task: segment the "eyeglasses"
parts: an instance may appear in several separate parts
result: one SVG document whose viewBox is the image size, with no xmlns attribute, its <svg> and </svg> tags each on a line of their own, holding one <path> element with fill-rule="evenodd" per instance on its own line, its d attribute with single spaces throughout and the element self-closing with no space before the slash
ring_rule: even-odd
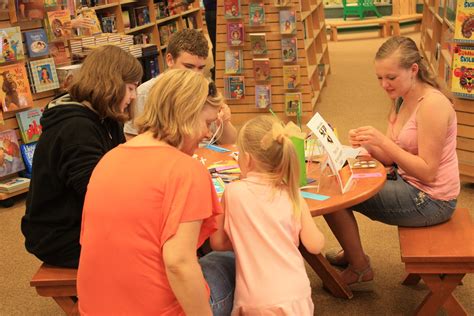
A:
<svg viewBox="0 0 474 316">
<path fill-rule="evenodd" d="M 208 96 L 215 97 L 217 96 L 217 88 L 214 82 L 215 81 L 209 81 L 208 90 Z"/>
</svg>

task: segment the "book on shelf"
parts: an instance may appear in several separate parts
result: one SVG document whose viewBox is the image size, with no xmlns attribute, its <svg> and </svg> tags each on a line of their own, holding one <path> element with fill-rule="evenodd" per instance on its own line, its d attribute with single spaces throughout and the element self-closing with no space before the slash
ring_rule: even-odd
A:
<svg viewBox="0 0 474 316">
<path fill-rule="evenodd" d="M 241 74 L 242 70 L 243 58 L 243 54 L 242 50 L 226 50 L 225 53 L 225 74 Z"/>
<path fill-rule="evenodd" d="M 59 89 L 62 91 L 66 91 L 71 84 L 75 75 L 78 73 L 82 65 L 83 64 L 73 64 L 75 65 L 71 65 L 61 66 L 56 69 L 59 85 Z"/>
<path fill-rule="evenodd" d="M 15 2 L 16 16 L 17 20 L 23 22 L 23 21 L 42 20 L 45 18 L 45 11 L 44 0 L 16 0 Z"/>
<path fill-rule="evenodd" d="M 461 43 L 474 44 L 474 5 L 472 0 L 457 0 L 457 6 L 456 17 L 454 25 L 454 34 L 453 41 L 457 43 Z"/>
<path fill-rule="evenodd" d="M 20 149 L 24 164 L 25 164 L 25 168 L 27 173 L 31 175 L 32 169 L 34 152 L 37 144 L 37 142 L 32 142 L 34 143 L 22 144 L 20 145 Z"/>
<path fill-rule="evenodd" d="M 46 27 L 48 36 L 51 41 L 61 40 L 65 39 L 70 38 L 72 33 L 71 18 L 70 14 L 68 10 L 58 10 L 54 11 L 47 12 Z"/>
<path fill-rule="evenodd" d="M 99 21 L 98 17 L 95 10 L 91 8 L 82 8 L 78 15 L 78 16 L 89 19 L 92 23 L 93 24 L 86 28 L 81 27 L 80 29 L 83 35 L 89 36 L 102 33 L 101 24 Z"/>
<path fill-rule="evenodd" d="M 287 38 L 281 38 L 281 47 L 282 61 L 290 63 L 291 62 L 296 62 L 297 60 L 297 38 L 295 37 L 291 37 Z"/>
<path fill-rule="evenodd" d="M 156 16 L 156 19 L 161 19 L 169 16 L 170 14 L 167 3 L 167 1 L 159 1 L 155 3 L 154 4 Z"/>
<path fill-rule="evenodd" d="M 255 85 L 255 100 L 256 108 L 264 109 L 265 108 L 270 108 L 271 106 L 271 86 L 269 85 Z"/>
<path fill-rule="evenodd" d="M 279 10 L 279 15 L 280 33 L 283 34 L 296 34 L 296 11 L 294 10 L 281 10 L 280 12 Z"/>
<path fill-rule="evenodd" d="M 55 8 L 59 6 L 63 5 L 63 1 L 61 0 L 44 0 L 44 7 L 47 9 Z"/>
<path fill-rule="evenodd" d="M 3 112 L 14 111 L 32 106 L 33 105 L 33 101 L 26 69 L 23 63 L 18 63 L 16 64 L 8 65 L 0 67 L 0 88 L 0 101 L 2 106 Z"/>
<path fill-rule="evenodd" d="M 50 42 L 49 45 L 49 52 L 51 56 L 53 58 L 56 65 L 60 65 L 62 64 L 69 63 L 69 58 L 65 45 L 63 41 L 57 41 L 55 42 Z"/>
<path fill-rule="evenodd" d="M 29 66 L 30 74 L 33 80 L 33 86 L 35 93 L 47 91 L 59 88 L 59 83 L 56 70 L 55 64 L 53 58 L 47 58 L 39 60 L 33 60 L 29 62 Z"/>
<path fill-rule="evenodd" d="M 290 6 L 290 0 L 274 0 L 274 5 L 277 7 L 285 7 Z"/>
<path fill-rule="evenodd" d="M 134 8 L 134 12 L 136 24 L 136 26 L 140 26 L 145 25 L 151 23 L 150 15 L 148 6 L 141 6 Z"/>
<path fill-rule="evenodd" d="M 124 30 L 130 30 L 131 26 L 130 21 L 130 15 L 129 11 L 125 10 L 123 10 L 122 13 L 122 19 L 124 27 Z"/>
<path fill-rule="evenodd" d="M 244 77 L 242 76 L 228 76 L 224 77 L 224 90 L 226 99 L 240 99 L 244 98 L 245 94 L 245 88 Z"/>
<path fill-rule="evenodd" d="M 300 83 L 300 66 L 298 65 L 283 65 L 283 85 L 285 89 L 296 89 Z"/>
<path fill-rule="evenodd" d="M 288 116 L 297 116 L 302 110 L 302 94 L 298 92 L 294 93 L 285 93 L 284 97 L 285 101 L 285 114 Z"/>
<path fill-rule="evenodd" d="M 115 14 L 108 14 L 106 15 L 101 15 L 100 18 L 101 28 L 103 33 L 116 33 L 117 31 L 117 19 Z"/>
<path fill-rule="evenodd" d="M 11 129 L 0 132 L 0 149 L 4 155 L 0 160 L 0 176 L 4 176 L 15 173 L 24 169 L 25 169 L 21 156 L 17 136 L 15 131 Z"/>
<path fill-rule="evenodd" d="M 196 16 L 192 15 L 188 15 L 190 16 L 185 16 L 184 19 L 186 26 L 189 29 L 198 29 L 198 25 L 197 23 Z"/>
<path fill-rule="evenodd" d="M 140 44 L 149 44 L 151 43 L 152 33 L 138 33 L 140 34 L 133 35 L 133 42 L 135 45 Z"/>
<path fill-rule="evenodd" d="M 263 26 L 265 23 L 265 12 L 264 3 L 262 2 L 250 2 L 249 5 L 249 25 L 252 26 Z"/>
<path fill-rule="evenodd" d="M 29 31 L 24 32 L 25 39 L 28 52 L 29 57 L 39 57 L 44 56 L 49 54 L 49 48 L 47 36 L 45 31 L 41 28 L 42 29 L 37 29 Z"/>
<path fill-rule="evenodd" d="M 37 141 L 40 136 L 42 131 L 42 127 L 40 123 L 40 119 L 43 112 L 43 108 L 32 108 L 25 111 L 17 112 L 16 117 L 20 131 L 21 137 L 25 144 Z"/>
<path fill-rule="evenodd" d="M 0 49 L 1 54 L 0 55 L 0 63 L 12 62 L 24 59 L 24 54 L 22 41 L 22 37 L 20 27 L 16 26 L 17 27 L 0 28 L 0 37 L 2 41 L 2 46 Z"/>
<path fill-rule="evenodd" d="M 244 30 L 242 22 L 229 22 L 227 25 L 227 38 L 228 46 L 242 46 L 244 43 Z"/>
<path fill-rule="evenodd" d="M 158 28 L 160 40 L 161 47 L 168 44 L 169 36 L 169 26 L 166 24 L 162 25 L 159 25 Z"/>
<path fill-rule="evenodd" d="M 454 95 L 460 98 L 470 99 L 474 99 L 474 85 L 472 80 L 474 73 L 474 46 L 464 46 L 458 45 L 454 50 L 452 65 L 451 92 L 452 91 Z"/>
<path fill-rule="evenodd" d="M 0 180 L 0 192 L 7 193 L 12 193 L 29 187 L 30 181 L 30 179 L 22 177 L 13 177 L 15 178 L 10 178 L 2 180 Z"/>
<path fill-rule="evenodd" d="M 250 43 L 253 55 L 258 55 L 267 54 L 268 51 L 266 39 L 266 33 L 250 33 L 249 36 Z"/>
<path fill-rule="evenodd" d="M 241 18 L 241 7 L 240 0 L 224 0 L 224 15 L 225 19 L 232 19 Z"/>
<path fill-rule="evenodd" d="M 271 80 L 271 71 L 270 62 L 269 58 L 254 58 L 253 61 L 253 68 L 254 78 L 256 82 L 266 82 Z"/>
</svg>

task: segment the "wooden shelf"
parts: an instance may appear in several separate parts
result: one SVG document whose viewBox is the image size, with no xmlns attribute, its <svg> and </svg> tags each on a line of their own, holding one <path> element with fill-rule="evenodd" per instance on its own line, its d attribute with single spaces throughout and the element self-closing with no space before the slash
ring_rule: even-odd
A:
<svg viewBox="0 0 474 316">
<path fill-rule="evenodd" d="M 128 34 L 129 34 L 137 32 L 150 27 L 154 27 L 155 25 L 155 23 L 147 23 L 147 24 L 140 26 L 127 30 L 123 33 Z"/>
<path fill-rule="evenodd" d="M 173 15 L 168 17 L 162 18 L 156 21 L 156 23 L 157 25 L 162 24 L 167 24 L 165 23 L 173 20 L 176 20 L 180 18 L 180 15 Z"/>
</svg>

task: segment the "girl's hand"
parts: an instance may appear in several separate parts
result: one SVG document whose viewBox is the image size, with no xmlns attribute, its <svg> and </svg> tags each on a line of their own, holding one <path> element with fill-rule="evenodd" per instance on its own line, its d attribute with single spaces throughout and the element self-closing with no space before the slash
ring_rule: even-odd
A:
<svg viewBox="0 0 474 316">
<path fill-rule="evenodd" d="M 229 107 L 226 103 L 223 103 L 223 104 L 218 114 L 218 121 L 227 122 L 225 121 L 230 121 L 231 117 L 231 111 Z"/>
<path fill-rule="evenodd" d="M 351 144 L 365 145 L 381 147 L 386 140 L 386 136 L 373 127 L 371 126 L 363 126 L 349 132 Z"/>
</svg>

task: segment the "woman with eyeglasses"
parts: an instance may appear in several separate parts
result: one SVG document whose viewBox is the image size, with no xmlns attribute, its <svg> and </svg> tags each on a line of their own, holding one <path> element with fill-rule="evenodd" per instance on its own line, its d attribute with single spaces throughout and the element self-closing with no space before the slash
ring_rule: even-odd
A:
<svg viewBox="0 0 474 316">
<path fill-rule="evenodd" d="M 136 120 L 141 134 L 107 153 L 95 169 L 90 181 L 85 202 L 81 238 L 82 250 L 77 281 L 80 314 L 100 315 L 104 314 L 157 315 L 229 315 L 232 309 L 235 278 L 235 260 L 233 254 L 228 252 L 213 252 L 199 259 L 196 255 L 196 250 L 217 228 L 216 215 L 223 213 L 210 176 L 205 166 L 191 157 L 202 139 L 209 136 L 209 125 L 216 120 L 223 99 L 202 74 L 183 69 L 173 69 L 161 74 L 151 90 L 142 115 Z"/>
</svg>

